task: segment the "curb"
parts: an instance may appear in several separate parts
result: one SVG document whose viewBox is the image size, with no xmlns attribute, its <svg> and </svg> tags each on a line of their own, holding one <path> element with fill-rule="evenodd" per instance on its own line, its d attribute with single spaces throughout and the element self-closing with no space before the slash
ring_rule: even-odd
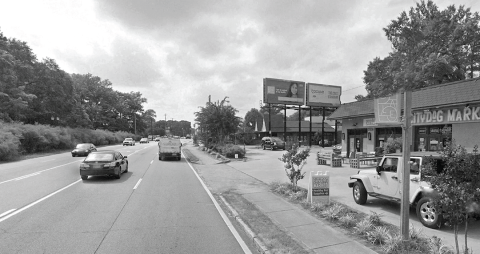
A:
<svg viewBox="0 0 480 254">
<path fill-rule="evenodd" d="M 251 238 L 258 251 L 263 254 L 270 254 L 270 252 L 263 242 L 260 240 L 250 228 L 241 218 L 234 208 L 230 206 L 230 204 L 225 200 L 223 196 L 219 195 L 219 196 L 222 201 L 228 208 L 234 217 L 242 227 L 242 228 L 247 235 Z"/>
</svg>

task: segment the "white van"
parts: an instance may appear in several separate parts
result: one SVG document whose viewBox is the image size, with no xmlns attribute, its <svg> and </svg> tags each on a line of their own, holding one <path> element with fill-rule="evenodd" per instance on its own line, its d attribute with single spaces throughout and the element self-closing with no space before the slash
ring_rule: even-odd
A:
<svg viewBox="0 0 480 254">
<path fill-rule="evenodd" d="M 181 147 L 182 145 L 179 139 L 169 138 L 160 138 L 158 142 L 159 152 L 158 150 L 159 160 L 164 160 L 167 158 L 176 158 L 177 160 L 181 160 Z"/>
</svg>

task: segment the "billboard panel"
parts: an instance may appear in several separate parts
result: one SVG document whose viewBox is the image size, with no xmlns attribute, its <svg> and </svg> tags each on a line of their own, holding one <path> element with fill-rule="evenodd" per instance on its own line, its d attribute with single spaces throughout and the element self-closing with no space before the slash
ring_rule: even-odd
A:
<svg viewBox="0 0 480 254">
<path fill-rule="evenodd" d="M 263 82 L 264 88 L 264 103 L 280 104 L 293 105 L 305 105 L 305 82 L 300 81 L 284 80 L 268 78 L 264 78 Z"/>
<path fill-rule="evenodd" d="M 341 87 L 339 86 L 325 85 L 321 84 L 307 83 L 306 86 L 307 95 L 306 98 L 306 106 L 318 106 L 335 107 L 340 106 L 341 102 L 340 100 L 341 92 Z"/>
</svg>

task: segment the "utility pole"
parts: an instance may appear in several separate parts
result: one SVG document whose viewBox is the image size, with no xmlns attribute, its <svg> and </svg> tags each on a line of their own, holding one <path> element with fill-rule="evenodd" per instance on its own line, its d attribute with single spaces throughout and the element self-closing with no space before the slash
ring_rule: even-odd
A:
<svg viewBox="0 0 480 254">
<path fill-rule="evenodd" d="M 410 163 L 409 165 L 410 157 L 411 123 L 411 114 L 412 90 L 405 90 L 404 95 L 404 124 L 402 124 L 402 130 L 403 142 L 402 146 L 403 150 L 403 165 L 401 203 L 401 220 L 400 227 L 403 241 L 409 241 L 409 223 L 410 201 L 409 203 L 410 196 L 409 192 L 410 188 Z"/>
</svg>

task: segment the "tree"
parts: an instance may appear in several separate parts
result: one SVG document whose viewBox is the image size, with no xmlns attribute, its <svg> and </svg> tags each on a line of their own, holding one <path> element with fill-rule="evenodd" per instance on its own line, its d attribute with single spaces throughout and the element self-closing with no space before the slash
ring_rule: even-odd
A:
<svg viewBox="0 0 480 254">
<path fill-rule="evenodd" d="M 417 3 L 415 8 L 412 7 L 408 13 L 404 11 L 384 29 L 387 38 L 392 44 L 393 51 L 385 59 L 376 58 L 368 64 L 367 69 L 364 73 L 364 81 L 368 95 L 366 96 L 357 95 L 356 100 L 362 100 L 387 96 L 403 88 L 413 90 L 443 83 L 466 79 L 467 75 L 471 78 L 478 75 L 480 55 L 480 46 L 478 42 L 480 37 L 480 30 L 478 26 L 480 17 L 477 12 L 471 13 L 470 9 L 463 6 L 457 8 L 453 5 L 449 6 L 444 10 L 440 10 L 432 1 L 422 1 Z"/>
<path fill-rule="evenodd" d="M 243 123 L 242 128 L 245 127 L 245 131 L 249 130 L 252 131 L 257 121 L 257 119 L 261 119 L 263 118 L 263 114 L 257 109 L 253 108 L 245 114 L 245 117 Z"/>
<path fill-rule="evenodd" d="M 13 39 L 7 39 L 0 31 L 0 120 L 11 121 L 22 121 L 26 118 L 26 114 L 28 109 L 28 105 L 36 96 L 25 91 L 26 85 L 34 79 L 34 68 L 33 66 L 37 61 L 35 56 L 28 45 L 24 42 Z"/>
<path fill-rule="evenodd" d="M 66 125 L 72 114 L 73 108 L 75 104 L 74 99 L 73 82 L 69 74 L 62 70 L 60 68 L 53 59 L 46 58 L 41 62 L 34 64 L 34 72 L 35 78 L 26 85 L 25 91 L 36 96 L 29 104 L 25 122 L 32 124 L 36 123 L 47 124 L 53 124 L 52 117 L 60 119 L 54 123 L 57 125 Z"/>
<path fill-rule="evenodd" d="M 194 113 L 196 117 L 195 121 L 198 122 L 202 130 L 203 139 L 205 140 L 207 144 L 211 141 L 217 143 L 224 143 L 225 137 L 235 133 L 241 121 L 239 117 L 235 116 L 238 111 L 232 106 L 226 104 L 230 101 L 227 101 L 228 97 L 225 97 L 222 101 L 214 102 L 216 103 L 207 102 L 205 107 L 200 107 L 200 111 Z"/>
<path fill-rule="evenodd" d="M 144 133 L 147 134 L 151 134 L 151 136 L 154 132 L 153 131 L 153 123 L 155 123 L 156 113 L 153 109 L 148 109 L 142 114 L 141 118 L 144 124 L 145 125 L 149 127 L 146 129 L 149 129 L 148 133 Z"/>
<path fill-rule="evenodd" d="M 422 176 L 427 176 L 426 179 L 434 188 L 439 193 L 433 200 L 434 207 L 441 207 L 444 220 L 449 224 L 453 226 L 457 253 L 459 253 L 458 236 L 459 226 L 465 222 L 465 253 L 469 253 L 467 242 L 468 228 L 468 223 L 474 213 L 480 214 L 480 158 L 477 150 L 478 146 L 475 146 L 473 154 L 468 154 L 465 148 L 450 141 L 445 148 L 440 152 L 442 159 L 440 162 L 431 159 L 427 160 L 427 167 L 424 168 Z"/>
<path fill-rule="evenodd" d="M 301 171 L 303 167 L 307 162 L 307 158 L 309 155 L 310 149 L 309 147 L 303 150 L 299 151 L 297 145 L 292 145 L 294 146 L 278 159 L 284 163 L 284 169 L 293 187 L 294 191 L 297 191 L 297 184 L 298 180 L 303 179 L 306 173 Z"/>
</svg>

